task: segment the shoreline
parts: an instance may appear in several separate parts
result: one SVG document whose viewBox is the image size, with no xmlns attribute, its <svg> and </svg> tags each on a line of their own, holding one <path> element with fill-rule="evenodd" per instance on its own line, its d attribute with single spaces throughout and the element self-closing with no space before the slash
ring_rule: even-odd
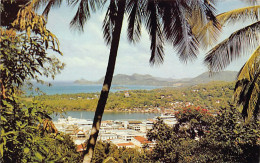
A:
<svg viewBox="0 0 260 163">
<path fill-rule="evenodd" d="M 161 112 L 157 111 L 153 111 L 155 112 L 149 111 L 148 112 L 142 111 L 130 111 L 132 110 L 128 111 L 116 110 L 104 110 L 104 113 L 114 113 L 112 112 L 117 113 L 149 113 L 158 114 Z M 95 110 L 66 110 L 61 113 L 69 112 L 95 112 Z M 59 113 L 61 112 L 53 112 L 55 113 Z"/>
</svg>

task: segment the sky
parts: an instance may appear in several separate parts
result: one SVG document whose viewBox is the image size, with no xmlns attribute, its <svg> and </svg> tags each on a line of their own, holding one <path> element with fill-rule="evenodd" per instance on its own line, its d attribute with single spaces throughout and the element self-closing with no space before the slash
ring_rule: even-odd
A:
<svg viewBox="0 0 260 163">
<path fill-rule="evenodd" d="M 55 81 L 72 81 L 80 79 L 84 79 L 92 81 L 96 81 L 105 75 L 109 52 L 109 46 L 106 46 L 103 38 L 102 29 L 102 22 L 105 15 L 106 8 L 93 14 L 85 26 L 84 32 L 80 32 L 70 29 L 69 24 L 72 18 L 76 12 L 76 8 L 68 7 L 64 4 L 59 8 L 55 8 L 50 11 L 48 19 L 47 28 L 56 35 L 60 42 L 60 48 L 63 53 L 63 56 L 58 56 L 66 65 L 63 71 L 55 77 Z M 207 51 L 208 50 L 201 51 L 198 57 L 195 61 L 184 63 L 180 61 L 173 47 L 169 44 L 165 44 L 165 56 L 163 64 L 152 66 L 149 64 L 150 52 L 150 42 L 149 37 L 144 28 L 142 31 L 142 35 L 139 43 L 133 44 L 129 43 L 126 36 L 126 19 L 124 19 L 123 29 L 122 30 L 118 53 L 116 66 L 114 75 L 119 74 L 124 74 L 131 75 L 135 73 L 142 74 L 149 74 L 155 77 L 171 78 L 175 79 L 195 77 L 209 70 L 207 68 L 203 63 L 203 60 Z M 238 0 L 219 0 L 216 6 L 217 12 L 219 13 L 238 8 L 248 6 L 248 4 Z M 247 24 L 241 22 L 235 25 L 231 25 L 224 28 L 220 38 L 220 41 L 226 38 L 234 31 L 246 25 Z M 224 70 L 238 71 L 249 57 L 250 56 L 245 56 L 233 62 Z"/>
</svg>

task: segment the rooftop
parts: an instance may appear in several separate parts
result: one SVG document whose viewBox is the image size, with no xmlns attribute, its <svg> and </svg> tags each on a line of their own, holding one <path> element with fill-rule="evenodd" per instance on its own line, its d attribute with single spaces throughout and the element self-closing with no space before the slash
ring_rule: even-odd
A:
<svg viewBox="0 0 260 163">
<path fill-rule="evenodd" d="M 145 138 L 141 136 L 137 136 L 133 138 L 135 139 L 141 143 L 142 144 L 152 143 L 150 142 L 152 141 L 149 141 Z"/>
</svg>

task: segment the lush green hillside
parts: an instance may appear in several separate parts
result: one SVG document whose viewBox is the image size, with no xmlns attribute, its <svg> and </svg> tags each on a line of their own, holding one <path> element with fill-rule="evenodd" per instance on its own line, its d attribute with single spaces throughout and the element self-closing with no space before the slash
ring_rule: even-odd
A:
<svg viewBox="0 0 260 163">
<path fill-rule="evenodd" d="M 175 110 L 182 107 L 186 105 L 191 105 L 202 106 L 206 108 L 210 108 L 214 110 L 214 108 L 218 108 L 221 106 L 227 106 L 232 96 L 233 92 L 234 82 L 210 82 L 212 83 L 198 85 L 179 88 L 170 87 L 148 91 L 146 90 L 141 90 L 123 91 L 110 94 L 106 108 L 107 111 L 125 111 L 148 112 L 158 112 L 158 108 Z M 48 95 L 38 96 L 34 98 L 44 103 L 53 108 L 61 110 L 94 110 L 96 106 L 98 99 L 99 94 L 92 93 L 88 93 L 84 94 L 83 93 L 79 94 L 74 94 L 52 95 Z"/>
</svg>

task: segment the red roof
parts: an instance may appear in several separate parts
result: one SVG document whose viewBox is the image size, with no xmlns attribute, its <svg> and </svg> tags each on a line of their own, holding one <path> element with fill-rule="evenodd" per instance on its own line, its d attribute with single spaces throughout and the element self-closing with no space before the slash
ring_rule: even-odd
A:
<svg viewBox="0 0 260 163">
<path fill-rule="evenodd" d="M 77 145 L 77 152 L 81 152 L 85 150 L 84 149 L 86 145 L 84 144 L 79 144 L 81 145 Z"/>
<path fill-rule="evenodd" d="M 133 137 L 142 144 L 152 143 L 150 142 L 152 141 L 149 141 L 145 138 L 141 136 L 135 136 L 137 137 Z"/>
</svg>

